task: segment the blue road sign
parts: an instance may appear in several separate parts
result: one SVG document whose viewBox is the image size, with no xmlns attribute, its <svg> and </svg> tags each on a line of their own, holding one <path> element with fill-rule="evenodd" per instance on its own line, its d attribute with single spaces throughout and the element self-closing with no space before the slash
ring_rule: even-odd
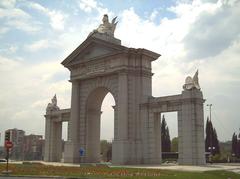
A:
<svg viewBox="0 0 240 179">
<path fill-rule="evenodd" d="M 79 152 L 80 156 L 84 156 L 85 150 L 82 148 L 80 148 Z"/>
</svg>

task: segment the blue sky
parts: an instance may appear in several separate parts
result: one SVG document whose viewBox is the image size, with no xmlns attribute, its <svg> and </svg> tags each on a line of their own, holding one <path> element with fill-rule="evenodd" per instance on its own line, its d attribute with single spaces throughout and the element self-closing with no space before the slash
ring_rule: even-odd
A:
<svg viewBox="0 0 240 179">
<path fill-rule="evenodd" d="M 0 73 L 1 77 L 0 100 L 0 130 L 1 134 L 5 129 L 14 128 L 24 129 L 27 133 L 44 134 L 44 117 L 45 109 L 55 92 L 58 98 L 58 103 L 61 108 L 70 108 L 71 85 L 68 81 L 70 73 L 59 63 L 86 39 L 89 33 L 101 23 L 102 15 L 106 13 L 112 18 L 118 16 L 118 23 L 114 37 L 121 39 L 123 45 L 136 48 L 145 48 L 156 52 L 162 55 L 159 59 L 153 63 L 153 96 L 173 95 L 181 93 L 186 75 L 193 75 L 199 68 L 199 81 L 207 103 L 213 103 L 213 124 L 216 128 L 220 140 L 230 140 L 233 132 L 237 132 L 240 127 L 239 110 L 240 92 L 240 28 L 239 24 L 240 10 L 240 0 L 180 0 L 176 1 L 168 0 L 118 0 L 114 1 L 106 0 L 53 0 L 49 1 L 35 0 L 0 0 Z M 109 94 L 105 99 L 103 105 L 102 137 L 110 140 L 113 136 L 113 115 L 111 107 L 114 101 Z M 176 114 L 171 114 L 166 116 L 172 137 L 176 135 Z M 205 118 L 209 113 L 208 108 L 205 108 Z"/>
</svg>

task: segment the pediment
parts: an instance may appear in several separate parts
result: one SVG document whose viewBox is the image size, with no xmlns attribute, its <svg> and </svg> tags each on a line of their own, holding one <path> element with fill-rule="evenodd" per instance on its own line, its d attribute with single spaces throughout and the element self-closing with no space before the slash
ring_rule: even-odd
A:
<svg viewBox="0 0 240 179">
<path fill-rule="evenodd" d="M 68 67 L 77 64 L 103 57 L 112 55 L 120 52 L 126 48 L 122 46 L 117 44 L 111 43 L 107 41 L 91 37 L 89 38 L 88 38 L 77 48 L 61 63 L 66 67 Z"/>
</svg>

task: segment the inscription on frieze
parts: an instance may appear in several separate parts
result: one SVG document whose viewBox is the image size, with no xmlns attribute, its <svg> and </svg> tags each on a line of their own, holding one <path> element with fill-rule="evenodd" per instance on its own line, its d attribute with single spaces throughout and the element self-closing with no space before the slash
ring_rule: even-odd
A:
<svg viewBox="0 0 240 179">
<path fill-rule="evenodd" d="M 109 69 L 111 68 L 111 62 L 109 61 L 105 61 L 103 62 L 93 63 L 85 65 L 86 64 L 83 64 L 77 67 L 73 68 L 72 72 L 72 76 L 84 76 L 93 74 L 97 73 L 96 74 L 105 72 Z"/>
</svg>

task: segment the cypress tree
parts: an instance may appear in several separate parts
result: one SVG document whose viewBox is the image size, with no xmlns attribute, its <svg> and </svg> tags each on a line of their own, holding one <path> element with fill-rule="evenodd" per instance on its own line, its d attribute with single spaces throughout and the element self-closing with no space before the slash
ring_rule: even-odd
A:
<svg viewBox="0 0 240 179">
<path fill-rule="evenodd" d="M 232 154 L 237 155 L 238 142 L 237 137 L 237 135 L 234 131 L 232 138 Z"/>
<path fill-rule="evenodd" d="M 207 119 L 206 126 L 206 132 L 205 147 L 205 151 L 208 152 L 212 152 L 213 155 L 221 153 L 220 152 L 219 143 L 216 130 L 217 129 L 213 128 L 213 126 L 211 120 L 210 121 L 208 117 Z"/>
<path fill-rule="evenodd" d="M 167 126 L 166 131 L 166 151 L 169 152 L 171 151 L 171 143 L 169 131 L 169 129 Z"/>
<path fill-rule="evenodd" d="M 239 159 L 240 155 L 240 132 L 237 138 L 237 134 L 236 137 L 237 142 L 236 151 L 236 155 Z"/>
<path fill-rule="evenodd" d="M 165 117 L 164 114 L 162 118 L 161 129 L 161 140 L 162 148 L 162 152 L 170 152 L 171 150 L 171 142 L 170 137 L 169 130 L 167 126 L 166 119 L 165 121 Z"/>
<path fill-rule="evenodd" d="M 205 147 L 205 151 L 207 152 L 211 152 L 211 148 L 213 145 L 213 129 L 211 121 L 210 122 L 209 118 L 207 118 L 206 128 L 206 132 Z"/>
<path fill-rule="evenodd" d="M 214 127 L 213 134 L 213 145 L 215 148 L 213 151 L 213 155 L 218 154 L 220 154 L 219 141 L 218 140 L 217 133 Z"/>
<path fill-rule="evenodd" d="M 162 118 L 161 129 L 161 140 L 162 148 L 162 152 L 166 152 L 166 139 L 165 141 L 166 137 L 166 123 L 164 114 Z"/>
<path fill-rule="evenodd" d="M 209 130 L 210 132 L 209 125 L 209 118 L 207 117 L 206 127 L 205 131 L 206 135 L 205 144 L 205 151 L 208 152 L 209 152 L 208 148 L 210 145 L 210 134 Z"/>
</svg>

